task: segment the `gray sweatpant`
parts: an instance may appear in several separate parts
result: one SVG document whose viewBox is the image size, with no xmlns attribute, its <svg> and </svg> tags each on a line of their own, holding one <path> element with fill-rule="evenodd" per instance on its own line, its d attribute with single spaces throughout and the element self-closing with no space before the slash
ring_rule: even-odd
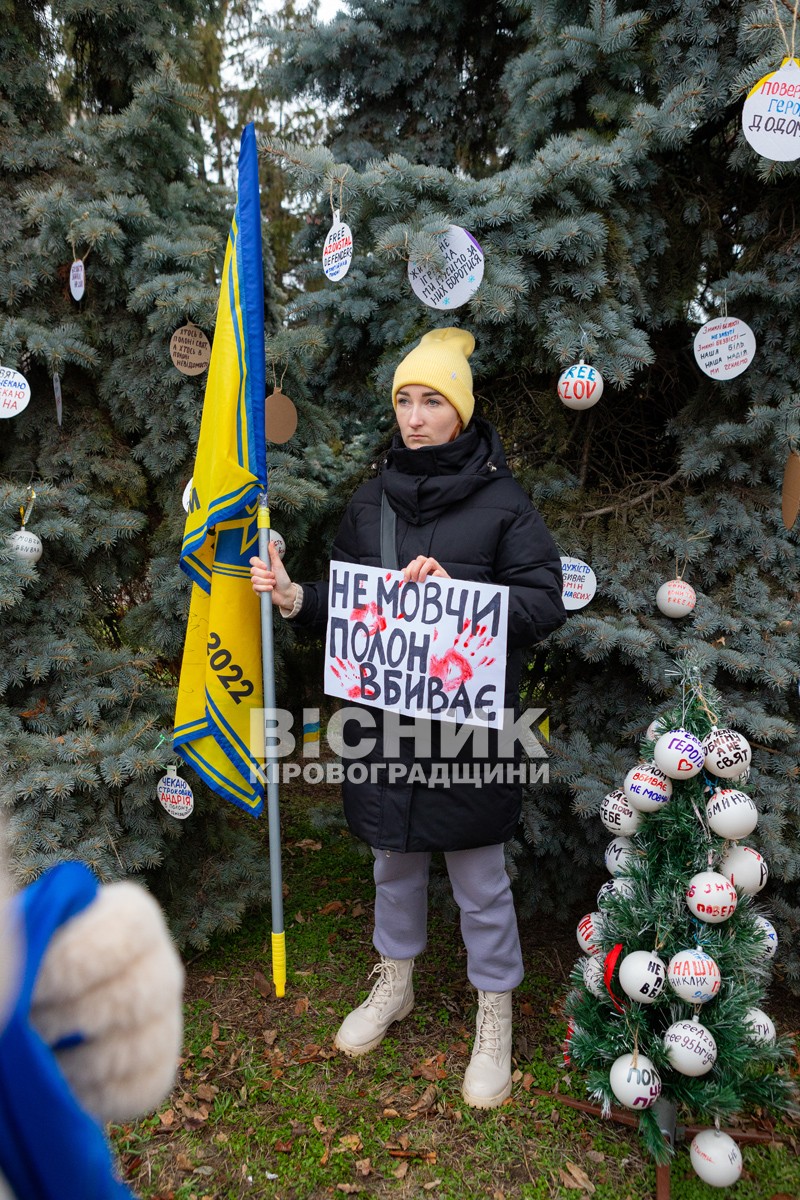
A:
<svg viewBox="0 0 800 1200">
<path fill-rule="evenodd" d="M 524 973 L 515 911 L 504 860 L 504 848 L 502 844 L 444 853 L 454 897 L 460 909 L 462 937 L 467 951 L 467 971 L 470 982 L 478 989 L 488 991 L 506 991 L 519 985 Z M 428 881 L 431 854 L 427 852 L 405 853 L 373 849 L 376 891 L 374 945 L 380 954 L 390 958 L 407 959 L 420 955 L 427 944 Z"/>
</svg>

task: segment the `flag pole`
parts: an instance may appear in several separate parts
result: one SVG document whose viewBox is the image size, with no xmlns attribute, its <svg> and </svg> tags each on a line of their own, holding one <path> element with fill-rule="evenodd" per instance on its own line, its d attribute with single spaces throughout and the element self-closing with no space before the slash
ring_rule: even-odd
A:
<svg viewBox="0 0 800 1200">
<path fill-rule="evenodd" d="M 267 784 L 267 800 L 270 861 L 272 974 L 277 996 L 284 997 L 286 978 L 286 956 L 284 923 L 279 804 L 278 791 L 278 764 L 276 752 L 276 738 L 273 728 L 276 705 L 274 660 L 272 592 L 264 592 L 260 596 L 262 673 L 265 719 L 265 764 Z M 270 566 L 269 545 L 271 533 L 267 490 L 259 493 L 257 518 L 259 545 L 259 557 Z"/>
</svg>

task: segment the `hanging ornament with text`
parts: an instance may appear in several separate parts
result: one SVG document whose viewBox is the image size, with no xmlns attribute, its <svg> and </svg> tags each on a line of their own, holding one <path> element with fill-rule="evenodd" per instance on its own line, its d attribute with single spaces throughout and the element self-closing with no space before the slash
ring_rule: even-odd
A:
<svg viewBox="0 0 800 1200">
<path fill-rule="evenodd" d="M 753 360 L 756 348 L 755 336 L 749 326 L 738 318 L 725 315 L 710 320 L 700 328 L 694 339 L 694 355 L 699 368 L 711 378 L 720 381 L 730 380 L 743 373 Z"/>
<path fill-rule="evenodd" d="M 86 278 L 85 265 L 83 259 L 77 258 L 72 263 L 70 268 L 69 283 L 71 295 L 76 301 L 80 301 L 84 296 L 86 285 Z"/>
<path fill-rule="evenodd" d="M 567 368 L 560 376 L 557 388 L 559 397 L 565 406 L 574 410 L 584 410 L 590 408 L 599 401 L 603 394 L 604 382 L 600 372 L 581 358 L 579 362 Z"/>
<path fill-rule="evenodd" d="M 353 239 L 351 230 L 348 224 L 340 220 L 340 212 L 337 208 L 333 214 L 333 222 L 324 242 L 322 260 L 324 273 L 328 279 L 335 281 L 343 279 L 350 267 L 353 255 Z"/>
<path fill-rule="evenodd" d="M 20 506 L 21 528 L 7 536 L 6 541 L 8 547 L 18 560 L 27 565 L 32 565 L 39 561 L 43 552 L 43 546 L 40 538 L 26 528 L 36 497 L 35 490 L 28 488 L 28 506 Z"/>
<path fill-rule="evenodd" d="M 594 598 L 597 588 L 597 579 L 594 571 L 588 564 L 577 558 L 571 558 L 561 555 L 562 571 L 562 599 L 564 607 L 568 612 L 583 608 Z"/>
<path fill-rule="evenodd" d="M 177 819 L 185 819 L 190 816 L 194 809 L 193 792 L 188 782 L 178 775 L 176 766 L 170 764 L 167 768 L 167 774 L 161 778 L 157 786 L 157 795 L 162 806 L 169 815 Z"/>
<path fill-rule="evenodd" d="M 170 356 L 174 366 L 184 375 L 193 376 L 201 374 L 209 365 L 211 354 L 211 346 L 204 332 L 190 320 L 187 324 L 177 329 L 173 334 L 170 341 Z"/>
<path fill-rule="evenodd" d="M 438 310 L 448 310 L 460 307 L 472 297 L 482 282 L 484 271 L 484 256 L 480 245 L 466 229 L 451 224 L 446 231 L 437 237 L 437 241 L 445 262 L 444 271 L 433 265 L 418 264 L 409 260 L 408 276 L 414 294 L 426 305 Z"/>
<path fill-rule="evenodd" d="M 696 594 L 692 586 L 679 576 L 662 584 L 656 593 L 656 605 L 665 616 L 675 619 L 688 615 L 694 608 L 696 603 Z"/>
<path fill-rule="evenodd" d="M 0 418 L 8 418 L 16 416 L 27 407 L 31 397 L 31 390 L 27 380 L 21 373 L 10 368 L 0 366 Z"/>
<path fill-rule="evenodd" d="M 717 1129 L 707 1129 L 696 1134 L 690 1145 L 690 1158 L 692 1166 L 701 1180 L 714 1187 L 723 1188 L 731 1187 L 741 1176 L 743 1168 L 742 1155 L 735 1141 L 728 1135 Z"/>
<path fill-rule="evenodd" d="M 779 69 L 762 77 L 750 91 L 744 103 L 742 113 L 742 127 L 745 138 L 757 153 L 768 160 L 783 162 L 793 161 L 800 157 L 800 60 L 786 57 Z"/>
</svg>

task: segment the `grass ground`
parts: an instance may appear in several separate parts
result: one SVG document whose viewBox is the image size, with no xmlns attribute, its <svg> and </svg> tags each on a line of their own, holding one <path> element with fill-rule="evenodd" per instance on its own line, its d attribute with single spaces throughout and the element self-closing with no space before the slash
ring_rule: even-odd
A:
<svg viewBox="0 0 800 1200">
<path fill-rule="evenodd" d="M 581 1079 L 571 1077 L 560 1052 L 565 1028 L 561 1010 L 568 972 L 576 953 L 570 929 L 522 928 L 527 974 L 515 997 L 515 1083 L 511 1098 L 500 1109 L 480 1113 L 464 1105 L 459 1090 L 470 1050 L 476 1000 L 465 976 L 465 959 L 454 914 L 439 907 L 431 913 L 429 945 L 415 972 L 416 1009 L 372 1054 L 353 1061 L 335 1051 L 332 1038 L 344 1014 L 366 994 L 371 964 L 371 862 L 339 828 L 320 833 L 302 816 L 290 817 L 283 840 L 288 978 L 285 998 L 277 999 L 269 981 L 269 914 L 251 918 L 243 929 L 188 964 L 185 1045 L 176 1088 L 157 1114 L 113 1131 L 124 1173 L 143 1200 L 312 1200 L 351 1194 L 398 1200 L 431 1196 L 441 1200 L 536 1200 L 590 1195 L 597 1200 L 648 1200 L 655 1195 L 655 1173 L 632 1130 L 564 1106 L 560 1094 L 586 1099 Z M 672 1166 L 672 1200 L 711 1200 L 729 1193 L 737 1200 L 798 1200 L 800 1196 L 800 1126 L 757 1117 L 746 1122 L 783 1140 L 744 1150 L 745 1175 L 730 1193 L 707 1187 L 693 1174 L 684 1145 Z M 800 1028 L 800 1003 L 780 995 L 782 1031 Z"/>
</svg>

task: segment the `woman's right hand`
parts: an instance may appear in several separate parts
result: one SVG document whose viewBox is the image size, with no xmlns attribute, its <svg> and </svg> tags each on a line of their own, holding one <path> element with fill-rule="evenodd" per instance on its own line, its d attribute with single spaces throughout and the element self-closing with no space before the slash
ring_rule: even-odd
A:
<svg viewBox="0 0 800 1200">
<path fill-rule="evenodd" d="M 282 562 L 275 542 L 269 541 L 270 566 L 256 556 L 249 559 L 252 587 L 257 594 L 271 591 L 273 606 L 291 609 L 295 601 L 297 585 L 291 580 Z"/>
</svg>

